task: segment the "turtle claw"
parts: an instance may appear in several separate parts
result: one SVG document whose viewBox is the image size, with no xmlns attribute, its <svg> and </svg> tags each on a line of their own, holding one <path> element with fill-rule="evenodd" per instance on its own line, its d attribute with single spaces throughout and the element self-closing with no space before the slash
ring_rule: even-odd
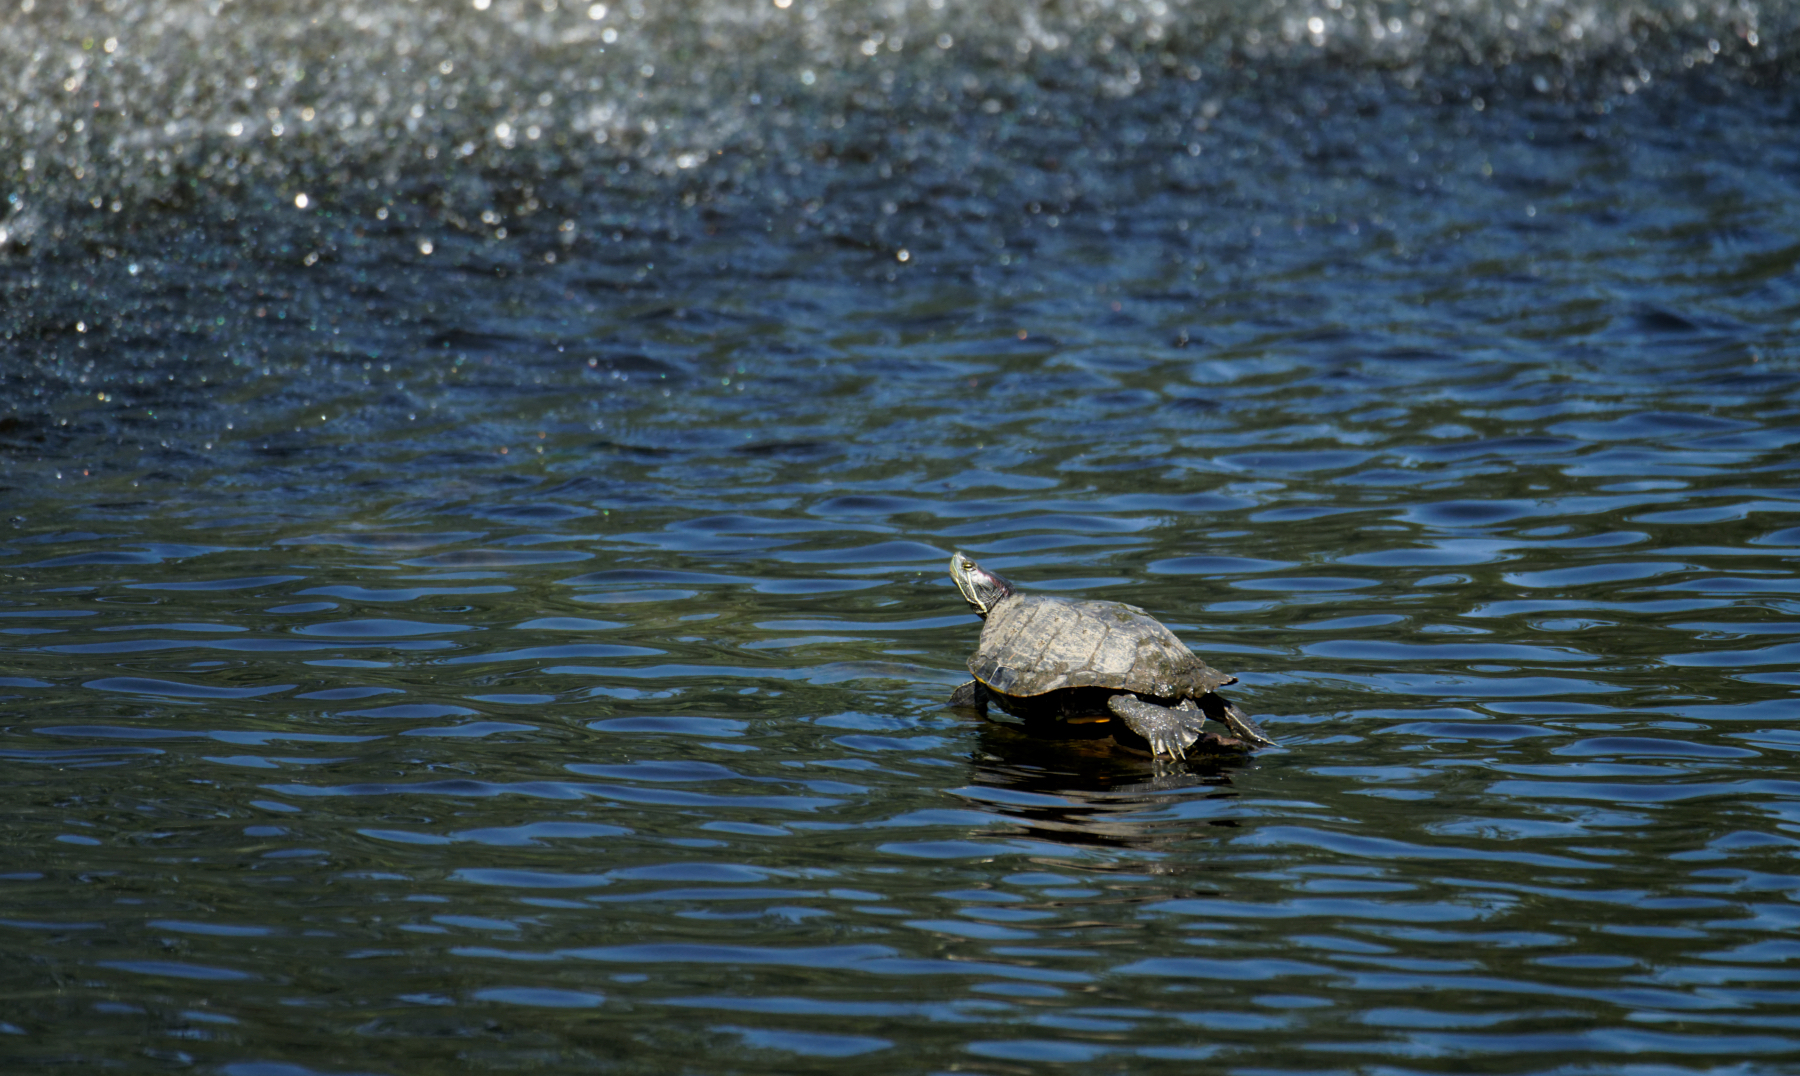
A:
<svg viewBox="0 0 1800 1076">
<path fill-rule="evenodd" d="M 1185 760 L 1185 747 L 1178 739 L 1162 734 L 1155 734 L 1146 737 L 1152 748 L 1152 757 L 1160 759 L 1166 755 L 1170 760 Z"/>
</svg>

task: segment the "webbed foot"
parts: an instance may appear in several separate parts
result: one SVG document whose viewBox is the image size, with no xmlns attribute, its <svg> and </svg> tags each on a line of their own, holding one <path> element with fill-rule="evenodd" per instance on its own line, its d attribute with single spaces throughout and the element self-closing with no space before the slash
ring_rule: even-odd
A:
<svg viewBox="0 0 1800 1076">
<path fill-rule="evenodd" d="M 1124 720 L 1125 724 L 1150 744 L 1153 758 L 1165 755 L 1171 758 L 1185 758 L 1185 749 L 1198 740 L 1205 719 L 1197 706 L 1186 700 L 1174 709 L 1146 702 L 1133 696 L 1123 694 L 1110 697 L 1107 707 Z"/>
</svg>

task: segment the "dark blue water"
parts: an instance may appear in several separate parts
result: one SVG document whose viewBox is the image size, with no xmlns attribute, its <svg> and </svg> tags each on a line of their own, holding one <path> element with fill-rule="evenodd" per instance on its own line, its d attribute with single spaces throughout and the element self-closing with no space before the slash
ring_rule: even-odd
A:
<svg viewBox="0 0 1800 1076">
<path fill-rule="evenodd" d="M 464 1071 L 933 1072 L 1781 1073 L 1797 1064 L 1800 554 L 1800 222 L 1788 7 L 1300 5 L 481 4 L 52 6 L 37 0 L 0 17 L 0 685 L 0 1056 L 9 1071 L 196 1071 L 236 1076 Z M 943 567 L 960 548 L 1032 591 L 1140 604 L 1222 670 L 1279 747 L 1161 765 L 1102 740 L 1052 740 L 943 706 L 980 631 Z"/>
</svg>

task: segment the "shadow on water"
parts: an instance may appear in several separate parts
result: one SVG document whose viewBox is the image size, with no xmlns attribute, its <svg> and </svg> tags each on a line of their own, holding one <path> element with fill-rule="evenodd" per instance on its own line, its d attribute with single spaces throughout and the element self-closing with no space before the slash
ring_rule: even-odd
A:
<svg viewBox="0 0 1800 1076">
<path fill-rule="evenodd" d="M 1154 851 L 1186 844 L 1193 839 L 1190 823 L 1146 818 L 1173 795 L 1231 799 L 1240 794 L 1232 788 L 1232 773 L 1255 763 L 1242 753 L 1194 753 L 1186 760 L 1153 759 L 1143 752 L 1123 747 L 1095 726 L 1074 726 L 1061 736 L 989 717 L 978 721 L 976 743 L 970 755 L 973 786 L 986 791 L 978 797 L 992 810 L 1018 824 L 1030 835 L 1052 842 Z M 1211 818 L 1206 824 L 1228 828 L 1236 824 L 1230 818 Z"/>
</svg>

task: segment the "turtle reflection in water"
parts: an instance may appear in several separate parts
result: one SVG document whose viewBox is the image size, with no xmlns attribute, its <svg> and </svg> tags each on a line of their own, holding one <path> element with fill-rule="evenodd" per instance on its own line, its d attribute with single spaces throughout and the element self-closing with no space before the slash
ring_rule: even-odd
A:
<svg viewBox="0 0 1800 1076">
<path fill-rule="evenodd" d="M 1215 692 L 1237 678 L 1211 668 L 1154 618 L 1136 607 L 1113 601 L 1077 600 L 1019 594 L 1007 580 L 958 552 L 950 560 L 950 573 L 963 597 L 984 621 L 980 642 L 967 664 L 975 679 L 957 688 L 949 704 L 985 710 L 988 702 L 1025 721 L 1058 720 L 1071 723 L 1120 723 L 1148 743 L 1152 756 L 1184 757 L 1187 748 L 1204 739 L 1209 747 L 1262 747 L 1274 743 L 1258 725 Z M 1230 737 L 1202 732 L 1208 717 L 1230 729 Z"/>
</svg>

